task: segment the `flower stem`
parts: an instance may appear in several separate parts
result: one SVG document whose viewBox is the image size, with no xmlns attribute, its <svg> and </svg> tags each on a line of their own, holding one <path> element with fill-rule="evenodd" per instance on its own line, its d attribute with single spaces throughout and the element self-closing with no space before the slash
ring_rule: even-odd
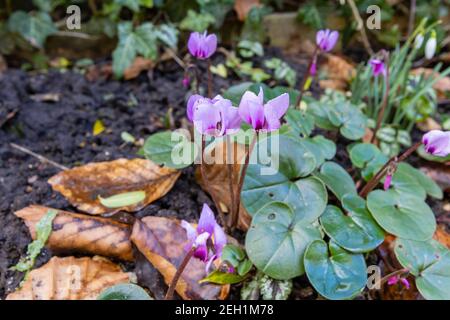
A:
<svg viewBox="0 0 450 320">
<path fill-rule="evenodd" d="M 374 143 L 375 139 L 376 139 L 376 135 L 381 126 L 384 116 L 385 110 L 387 106 L 389 98 L 390 85 L 389 70 L 389 56 L 388 52 L 384 52 L 384 62 L 386 66 L 386 74 L 384 78 L 385 82 L 385 91 L 378 116 L 375 129 L 374 130 L 370 143 Z"/>
<path fill-rule="evenodd" d="M 212 199 L 219 214 L 220 220 L 221 218 L 222 225 L 225 225 L 226 220 L 225 218 L 219 202 L 212 189 L 211 190 L 210 182 L 206 173 L 205 166 L 206 165 L 205 158 L 206 141 L 204 135 L 202 135 L 201 161 L 200 168 L 202 178 L 205 186 L 205 190 L 209 193 Z"/>
<path fill-rule="evenodd" d="M 299 110 L 300 108 L 300 104 L 302 100 L 303 95 L 305 90 L 305 84 L 307 80 L 310 76 L 310 73 L 311 67 L 314 61 L 317 60 L 318 51 L 318 47 L 316 46 L 313 53 L 310 58 L 306 72 L 305 76 L 304 76 L 299 89 L 300 93 L 297 99 L 296 104 L 296 106 Z"/>
<path fill-rule="evenodd" d="M 236 227 L 238 220 L 240 208 L 241 197 L 241 193 L 246 173 L 248 167 L 251 154 L 253 150 L 259 134 L 258 131 L 256 131 L 248 150 L 242 170 L 239 179 L 238 186 L 236 192 L 237 192 L 236 203 L 235 209 L 232 216 L 230 227 L 232 228 Z"/>
<path fill-rule="evenodd" d="M 371 192 L 378 184 L 385 175 L 387 173 L 388 169 L 393 162 L 397 162 L 398 163 L 403 161 L 416 150 L 417 150 L 422 143 L 423 142 L 417 142 L 403 153 L 403 154 L 398 157 L 396 156 L 390 158 L 388 162 L 370 179 L 360 192 L 359 194 L 362 198 L 366 198 L 366 197 L 370 191 Z"/>
<path fill-rule="evenodd" d="M 401 269 L 400 269 L 386 275 L 382 278 L 380 279 L 379 283 L 380 287 L 386 283 L 391 277 L 404 274 L 408 274 L 409 272 L 409 270 L 405 268 Z"/>
<path fill-rule="evenodd" d="M 233 186 L 234 181 L 233 166 L 231 155 L 234 154 L 234 144 L 230 143 L 230 139 L 228 135 L 227 136 L 226 140 L 227 152 L 227 172 L 229 184 L 230 199 L 231 201 L 229 211 L 230 209 L 230 216 L 233 216 L 235 211 L 236 211 L 235 206 L 235 194 Z"/>
<path fill-rule="evenodd" d="M 179 279 L 182 274 L 188 263 L 192 257 L 195 249 L 193 248 L 187 252 L 176 272 L 169 286 L 166 294 L 164 299 L 167 300 L 172 300 L 175 289 Z"/>
<path fill-rule="evenodd" d="M 211 69 L 211 59 L 208 59 L 207 73 L 208 75 L 208 97 L 211 98 L 212 98 L 213 92 L 213 85 Z"/>
</svg>

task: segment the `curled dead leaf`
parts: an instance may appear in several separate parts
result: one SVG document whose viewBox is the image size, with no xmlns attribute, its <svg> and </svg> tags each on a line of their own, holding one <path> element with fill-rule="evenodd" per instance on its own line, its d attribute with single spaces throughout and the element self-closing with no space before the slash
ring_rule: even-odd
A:
<svg viewBox="0 0 450 320">
<path fill-rule="evenodd" d="M 162 275 L 166 284 L 169 284 L 173 278 L 186 253 L 185 248 L 188 242 L 186 232 L 181 226 L 179 220 L 160 217 L 149 216 L 135 222 L 131 236 L 131 239 L 138 249 Z M 205 264 L 197 259 L 191 259 L 186 267 L 179 280 L 176 287 L 176 291 L 184 300 L 197 300 L 201 299 L 208 300 L 224 299 L 228 294 L 230 285 L 222 286 L 205 283 L 201 284 L 198 282 L 206 276 L 205 268 Z"/>
<path fill-rule="evenodd" d="M 260 6 L 261 5 L 260 0 L 235 0 L 234 8 L 237 14 L 240 21 L 244 21 L 246 18 L 251 9 L 256 6 Z"/>
<path fill-rule="evenodd" d="M 445 246 L 450 249 L 450 234 L 447 232 L 446 227 L 444 224 L 439 224 L 433 237 L 434 239 L 438 241 Z"/>
<path fill-rule="evenodd" d="M 115 258 L 132 262 L 133 258 L 132 247 L 130 239 L 131 229 L 129 225 L 106 218 L 95 217 L 58 210 L 58 214 L 53 221 L 52 231 L 47 241 L 46 246 L 52 250 L 58 252 L 79 252 Z M 33 205 L 15 212 L 15 215 L 23 219 L 28 228 L 34 241 L 36 235 L 36 225 L 47 212 L 54 209 L 42 206 Z"/>
<path fill-rule="evenodd" d="M 208 158 L 210 154 L 215 160 L 213 164 L 205 164 L 205 173 L 207 176 L 209 183 L 209 189 L 206 188 L 204 181 L 202 177 L 200 168 L 197 168 L 195 175 L 197 181 L 204 191 L 213 193 L 213 195 L 220 203 L 224 212 L 231 212 L 231 193 L 229 189 L 229 184 L 227 164 L 227 152 L 226 143 L 216 143 L 214 148 L 207 148 L 205 157 Z M 244 145 L 236 143 L 233 143 L 234 149 L 228 163 L 232 162 L 233 175 L 233 183 L 234 189 L 238 185 L 239 175 L 241 171 L 242 164 L 244 161 L 246 153 L 246 149 Z M 251 217 L 247 212 L 241 202 L 240 207 L 238 224 L 238 228 L 244 231 L 248 230 L 251 222 Z"/>
<path fill-rule="evenodd" d="M 124 71 L 124 75 L 123 75 L 125 80 L 129 80 L 135 78 L 143 71 L 152 69 L 155 65 L 153 61 L 149 59 L 138 56 L 134 60 L 131 66 L 130 66 Z"/>
<path fill-rule="evenodd" d="M 160 167 L 149 160 L 141 159 L 120 159 L 107 162 L 92 163 L 61 172 L 52 177 L 48 181 L 54 190 L 59 192 L 68 199 L 68 201 L 82 211 L 92 214 L 100 214 L 117 212 L 121 210 L 129 212 L 135 212 L 165 195 L 173 186 L 181 172 L 170 168 Z M 118 208 L 107 208 L 101 204 L 99 197 L 106 198 L 123 193 L 134 191 L 145 191 L 146 195 L 144 200 L 135 204 Z"/>
<path fill-rule="evenodd" d="M 69 257 L 62 258 L 58 257 L 54 257 L 47 263 L 41 267 L 30 272 L 27 278 L 19 289 L 7 296 L 6 300 L 94 300 L 105 289 L 113 285 L 121 283 L 129 283 L 131 274 L 123 272 L 119 266 L 104 258 L 96 256 L 92 258 L 85 257 L 81 258 Z"/>
<path fill-rule="evenodd" d="M 322 88 L 329 88 L 337 90 L 345 90 L 356 72 L 354 65 L 350 62 L 340 56 L 331 54 L 327 54 L 324 61 L 320 63 L 322 72 L 323 70 L 326 74 L 326 80 L 320 80 L 319 83 Z"/>
</svg>

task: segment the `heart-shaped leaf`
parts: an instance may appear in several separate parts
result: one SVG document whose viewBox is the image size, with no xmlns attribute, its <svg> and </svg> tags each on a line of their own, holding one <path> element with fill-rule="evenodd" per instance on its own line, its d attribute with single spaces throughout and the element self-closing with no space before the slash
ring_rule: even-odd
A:
<svg viewBox="0 0 450 320">
<path fill-rule="evenodd" d="M 341 210 L 337 207 L 329 205 L 320 219 L 321 224 L 327 235 L 335 241 L 340 246 L 347 250 L 358 253 L 370 251 L 374 249 L 384 241 L 384 233 L 372 217 L 366 208 L 364 200 L 358 196 L 348 194 L 343 197 L 342 201 L 344 209 L 348 211 L 348 215 L 344 215 Z"/>
<path fill-rule="evenodd" d="M 423 188 L 426 193 L 431 196 L 438 199 L 443 199 L 443 193 L 440 187 L 429 177 L 421 171 L 406 163 L 400 163 L 398 166 L 398 170 L 410 176 L 412 180 L 416 182 L 416 184 Z M 395 179 L 393 179 L 393 184 L 394 182 Z M 395 174 L 394 177 L 395 178 Z"/>
<path fill-rule="evenodd" d="M 308 137 L 311 133 L 314 128 L 314 117 L 311 115 L 300 110 L 292 108 L 289 108 L 285 116 L 286 121 L 292 130 L 297 136 Z"/>
<path fill-rule="evenodd" d="M 353 254 L 348 252 L 332 241 L 328 244 L 322 240 L 316 240 L 309 245 L 304 256 L 304 263 L 307 276 L 313 286 L 320 294 L 328 299 L 336 300 L 343 299 L 350 299 L 359 293 L 364 287 L 367 281 L 366 266 L 364 258 L 362 254 Z"/>
<path fill-rule="evenodd" d="M 335 156 L 336 152 L 336 146 L 334 142 L 328 139 L 327 139 L 320 135 L 311 138 L 307 138 L 299 139 L 299 142 L 312 153 L 315 158 L 316 164 L 316 168 L 322 165 L 326 160 L 330 160 Z"/>
<path fill-rule="evenodd" d="M 393 189 L 400 194 L 409 194 L 420 199 L 425 200 L 426 196 L 426 192 L 422 185 L 418 182 L 420 182 L 415 176 L 411 174 L 411 170 L 407 168 L 408 165 L 404 163 L 400 163 L 397 168 L 392 178 L 392 182 L 391 184 Z"/>
<path fill-rule="evenodd" d="M 426 299 L 433 300 L 450 300 L 450 250 L 435 240 L 429 240 L 424 242 L 401 239 L 396 239 L 395 252 L 397 258 L 403 267 L 407 268 L 415 277 L 417 287 L 419 291 Z"/>
<path fill-rule="evenodd" d="M 310 174 L 315 168 L 315 156 L 294 137 L 283 135 L 277 135 L 270 138 L 260 140 L 253 151 L 250 164 L 247 171 L 241 196 L 244 205 L 250 215 L 254 215 L 258 210 L 268 203 L 274 201 L 284 202 L 292 208 L 297 218 L 309 222 L 316 220 L 322 213 L 327 203 L 327 192 L 322 182 L 318 179 L 313 177 L 303 178 Z M 268 150 L 268 156 L 264 154 Z"/>
<path fill-rule="evenodd" d="M 367 198 L 367 206 L 372 215 L 381 227 L 388 232 L 399 237 L 412 240 L 423 241 L 430 239 L 434 233 L 436 227 L 436 223 L 433 212 L 423 200 L 417 197 L 406 194 L 400 194 L 391 189 L 387 191 L 377 190 L 371 192 Z"/>
<path fill-rule="evenodd" d="M 283 280 L 292 278 L 304 274 L 303 257 L 306 247 L 314 240 L 321 239 L 320 231 L 312 225 L 303 223 L 297 219 L 292 209 L 287 205 L 281 202 L 272 202 L 260 209 L 253 218 L 251 226 L 246 237 L 246 250 L 250 259 L 257 268 L 274 279 Z"/>
<path fill-rule="evenodd" d="M 178 169 L 184 168 L 190 166 L 195 160 L 197 149 L 195 146 L 183 133 L 175 131 L 174 132 L 168 131 L 161 132 L 151 135 L 146 141 L 143 148 L 145 156 L 152 161 L 158 164 L 167 166 L 168 167 Z"/>
<path fill-rule="evenodd" d="M 354 105 L 348 102 L 342 102 L 334 105 L 330 108 L 329 106 L 326 110 L 329 119 L 332 124 L 340 129 L 340 133 L 345 137 L 352 140 L 356 140 L 364 137 L 367 119 L 363 113 Z"/>
<path fill-rule="evenodd" d="M 326 162 L 321 166 L 320 172 L 315 174 L 320 180 L 324 182 L 327 187 L 340 199 L 347 194 L 351 194 L 356 195 L 356 188 L 352 178 L 347 172 L 347 171 L 338 164 L 334 162 Z"/>
<path fill-rule="evenodd" d="M 134 284 L 128 283 L 123 283 L 111 287 L 104 290 L 97 298 L 97 300 L 153 300 L 144 289 Z"/>
</svg>

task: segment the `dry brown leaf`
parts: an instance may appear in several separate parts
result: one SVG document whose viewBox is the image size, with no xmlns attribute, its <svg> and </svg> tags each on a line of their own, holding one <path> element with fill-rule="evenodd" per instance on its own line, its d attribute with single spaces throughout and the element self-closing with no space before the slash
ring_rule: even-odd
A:
<svg viewBox="0 0 450 320">
<path fill-rule="evenodd" d="M 214 197 L 219 201 L 224 213 L 225 212 L 230 212 L 231 206 L 231 193 L 229 189 L 229 183 L 227 167 L 227 152 L 226 143 L 218 143 L 214 149 L 206 149 L 207 154 L 211 154 L 216 159 L 215 163 L 210 165 L 208 164 L 205 165 L 205 174 L 207 175 L 210 189 L 206 190 L 204 181 L 202 178 L 200 168 L 197 168 L 196 173 L 196 179 L 202 189 L 208 192 L 214 193 Z M 232 156 L 233 170 L 233 185 L 235 189 L 237 186 L 241 169 L 241 164 L 244 160 L 246 153 L 246 148 L 241 144 L 234 143 L 234 151 Z M 245 232 L 249 227 L 251 222 L 251 217 L 244 208 L 241 201 L 239 214 L 238 227 Z"/>
<path fill-rule="evenodd" d="M 442 130 L 442 127 L 437 121 L 430 117 L 427 117 L 424 122 L 419 122 L 416 124 L 419 129 L 424 132 L 427 132 L 433 130 Z"/>
<path fill-rule="evenodd" d="M 433 88 L 437 91 L 438 99 L 446 99 L 446 95 L 450 90 L 450 77 L 446 76 L 437 81 L 433 86 Z M 432 69 L 428 68 L 418 68 L 413 70 L 412 69 L 411 74 L 415 75 L 419 75 L 424 74 L 425 77 L 433 76 L 434 77 L 438 77 L 440 74 Z"/>
<path fill-rule="evenodd" d="M 46 244 L 52 251 L 73 252 L 79 252 L 116 258 L 128 261 L 133 261 L 132 247 L 130 239 L 131 229 L 129 225 L 106 218 L 96 217 L 57 210 L 58 214 L 53 221 L 52 232 Z M 36 226 L 40 219 L 50 210 L 56 210 L 44 206 L 32 205 L 16 212 L 15 215 L 23 219 L 30 231 L 32 238 L 35 239 L 36 235 Z"/>
<path fill-rule="evenodd" d="M 125 80 L 129 80 L 137 77 L 142 71 L 152 69 L 155 65 L 153 61 L 149 59 L 138 56 L 139 57 L 136 57 L 131 66 L 130 66 L 124 71 L 124 75 L 123 75 Z"/>
<path fill-rule="evenodd" d="M 244 21 L 246 18 L 251 9 L 256 6 L 260 6 L 261 5 L 260 0 L 235 0 L 234 9 L 236 12 L 240 21 Z"/>
<path fill-rule="evenodd" d="M 173 186 L 181 172 L 170 168 L 160 167 L 149 160 L 141 159 L 119 159 L 114 161 L 93 163 L 60 172 L 48 180 L 54 190 L 59 192 L 65 196 L 70 202 L 80 210 L 92 214 L 100 214 L 116 212 L 121 210 L 131 212 L 139 210 L 154 201 L 165 195 Z M 100 203 L 99 197 L 106 198 L 123 193 L 142 190 L 146 192 L 146 196 L 144 200 L 136 204 L 125 207 L 117 208 L 107 208 Z"/>
<path fill-rule="evenodd" d="M 445 246 L 450 249 L 450 234 L 447 232 L 446 227 L 444 224 L 439 224 L 433 237 L 434 239 L 438 241 Z"/>
<path fill-rule="evenodd" d="M 105 289 L 111 286 L 121 283 L 129 283 L 131 274 L 123 272 L 119 266 L 104 258 L 96 256 L 92 258 L 85 257 L 83 258 L 67 257 L 63 258 L 58 257 L 54 257 L 47 263 L 41 267 L 30 272 L 22 287 L 7 296 L 6 300 L 94 300 Z"/>
<path fill-rule="evenodd" d="M 173 278 L 186 253 L 185 248 L 188 242 L 186 232 L 181 226 L 179 221 L 175 219 L 170 219 L 162 217 L 149 216 L 140 220 L 136 220 L 132 232 L 131 239 L 139 250 L 162 275 L 166 284 L 169 284 Z M 205 283 L 199 284 L 198 282 L 206 276 L 205 268 L 205 264 L 197 259 L 191 259 L 186 267 L 179 280 L 176 287 L 176 291 L 184 300 L 194 300 L 203 299 L 208 300 L 225 299 L 229 291 L 229 286 L 222 286 Z"/>
<path fill-rule="evenodd" d="M 329 88 L 337 90 L 345 90 L 348 86 L 349 83 L 354 76 L 356 71 L 354 65 L 350 62 L 339 56 L 331 54 L 327 54 L 324 61 L 320 63 L 322 72 L 323 70 L 326 74 L 326 80 L 320 80 L 319 83 L 322 88 Z"/>
</svg>

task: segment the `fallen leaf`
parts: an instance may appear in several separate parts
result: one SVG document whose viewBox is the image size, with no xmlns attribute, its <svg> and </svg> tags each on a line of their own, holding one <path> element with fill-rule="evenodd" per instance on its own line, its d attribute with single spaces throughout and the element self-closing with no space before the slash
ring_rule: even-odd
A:
<svg viewBox="0 0 450 320">
<path fill-rule="evenodd" d="M 234 9 L 236 12 L 240 21 L 244 21 L 246 18 L 251 9 L 256 6 L 260 6 L 261 5 L 260 0 L 235 0 Z"/>
<path fill-rule="evenodd" d="M 124 75 L 123 75 L 125 80 L 129 80 L 137 77 L 142 71 L 152 69 L 155 65 L 153 61 L 149 59 L 138 56 L 134 60 L 131 66 L 126 69 L 125 68 Z"/>
<path fill-rule="evenodd" d="M 447 76 L 440 79 L 434 83 L 433 88 L 437 91 L 438 99 L 442 99 L 442 100 L 446 99 L 446 95 L 450 90 L 450 77 Z M 425 77 L 433 76 L 435 78 L 440 76 L 439 72 L 435 72 L 433 69 L 427 68 L 416 68 L 418 69 L 412 69 L 411 74 L 416 75 L 420 75 L 424 74 Z"/>
<path fill-rule="evenodd" d="M 425 121 L 417 123 L 417 126 L 421 131 L 426 132 L 433 130 L 442 130 L 442 127 L 437 121 L 430 117 L 429 117 L 425 119 Z"/>
<path fill-rule="evenodd" d="M 166 284 L 169 285 L 176 272 L 177 268 L 181 263 L 186 253 L 185 248 L 188 242 L 186 232 L 181 226 L 179 221 L 175 219 L 170 219 L 162 217 L 149 216 L 135 222 L 131 236 L 131 239 L 138 249 L 162 275 Z M 187 265 L 178 282 L 176 287 L 176 291 L 184 300 L 194 300 L 203 299 L 208 300 L 225 299 L 229 291 L 229 286 L 221 286 L 205 283 L 200 285 L 199 281 L 206 277 L 205 267 L 205 263 L 197 259 L 191 259 Z"/>
<path fill-rule="evenodd" d="M 319 81 L 320 86 L 325 89 L 325 88 L 329 88 L 337 90 L 345 90 L 353 77 L 354 77 L 356 71 L 354 65 L 350 62 L 343 58 L 339 56 L 331 54 L 326 54 L 324 61 L 320 63 L 321 69 L 326 75 L 326 79 Z"/>
<path fill-rule="evenodd" d="M 173 186 L 181 172 L 170 168 L 160 167 L 149 160 L 143 159 L 119 159 L 114 161 L 93 163 L 60 172 L 48 180 L 54 190 L 59 192 L 65 196 L 71 204 L 75 206 L 80 210 L 92 214 L 100 214 L 117 212 L 121 210 L 129 212 L 135 212 L 165 195 Z M 145 191 L 146 195 L 144 200 L 138 203 L 120 208 L 107 208 L 100 203 L 99 197 L 106 198 L 123 193 L 134 191 Z"/>
<path fill-rule="evenodd" d="M 102 121 L 98 119 L 99 120 L 96 120 L 93 127 L 93 131 L 92 132 L 94 136 L 96 136 L 100 134 L 106 129 Z"/>
<path fill-rule="evenodd" d="M 433 237 L 434 239 L 438 241 L 445 246 L 450 249 L 450 234 L 447 232 L 446 227 L 444 224 L 439 224 Z"/>
<path fill-rule="evenodd" d="M 131 274 L 123 272 L 119 266 L 104 258 L 96 256 L 92 258 L 85 257 L 83 258 L 67 257 L 63 258 L 58 257 L 54 257 L 47 263 L 41 267 L 30 272 L 27 278 L 19 289 L 7 296 L 6 300 L 94 300 L 105 289 L 113 285 L 121 283 L 129 283 Z"/>
<path fill-rule="evenodd" d="M 201 175 L 201 171 L 199 167 L 197 168 L 195 176 L 197 181 L 204 191 L 213 193 L 213 197 L 219 201 L 223 212 L 229 213 L 231 210 L 231 193 L 229 189 L 229 183 L 227 167 L 227 152 L 226 143 L 216 143 L 214 148 L 207 148 L 205 151 L 216 159 L 215 164 L 205 164 L 205 173 L 208 179 L 209 185 L 209 189 L 206 188 L 204 181 Z M 245 145 L 234 143 L 234 150 L 232 156 L 233 178 L 233 185 L 235 189 L 237 187 L 241 169 L 246 153 Z M 245 209 L 241 200 L 240 207 L 238 224 L 238 228 L 245 231 L 249 228 L 251 221 L 251 217 Z"/>
<path fill-rule="evenodd" d="M 132 247 L 130 239 L 131 229 L 129 225 L 112 220 L 108 218 L 94 217 L 86 215 L 57 210 L 57 215 L 53 221 L 52 231 L 45 245 L 55 252 L 78 252 L 115 258 L 132 262 L 133 258 Z M 32 205 L 15 212 L 15 215 L 23 219 L 28 228 L 33 239 L 36 239 L 36 225 L 49 210 L 56 210 L 44 206 Z"/>
</svg>

